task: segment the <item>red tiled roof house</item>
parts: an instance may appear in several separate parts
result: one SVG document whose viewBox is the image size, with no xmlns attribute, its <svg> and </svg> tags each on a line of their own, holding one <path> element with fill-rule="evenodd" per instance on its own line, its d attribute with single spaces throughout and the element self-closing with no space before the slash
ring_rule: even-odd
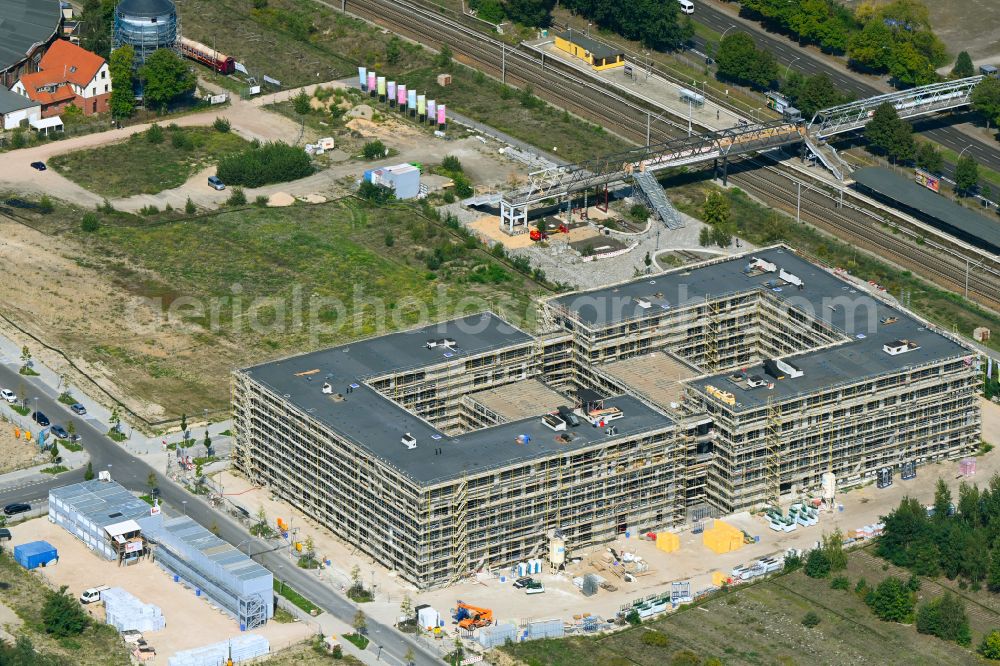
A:
<svg viewBox="0 0 1000 666">
<path fill-rule="evenodd" d="M 38 63 L 39 71 L 22 75 L 11 90 L 41 104 L 43 118 L 60 115 L 71 103 L 81 109 L 85 115 L 107 112 L 111 90 L 111 79 L 107 62 L 100 56 L 67 41 L 56 40 Z"/>
</svg>

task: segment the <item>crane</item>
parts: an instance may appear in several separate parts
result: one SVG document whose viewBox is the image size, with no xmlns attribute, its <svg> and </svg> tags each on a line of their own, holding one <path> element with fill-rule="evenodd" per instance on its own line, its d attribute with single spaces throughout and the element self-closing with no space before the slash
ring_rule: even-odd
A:
<svg viewBox="0 0 1000 666">
<path fill-rule="evenodd" d="M 458 601 L 453 619 L 458 622 L 459 626 L 464 629 L 471 630 L 491 625 L 493 622 L 493 613 L 491 609 L 477 607 Z"/>
</svg>

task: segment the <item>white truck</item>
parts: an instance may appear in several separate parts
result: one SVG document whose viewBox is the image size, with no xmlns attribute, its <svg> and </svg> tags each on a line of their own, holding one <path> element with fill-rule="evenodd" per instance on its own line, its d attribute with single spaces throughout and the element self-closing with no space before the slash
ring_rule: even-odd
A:
<svg viewBox="0 0 1000 666">
<path fill-rule="evenodd" d="M 83 604 L 90 604 L 101 600 L 101 593 L 106 590 L 111 589 L 106 585 L 102 585 L 91 588 L 89 588 L 83 591 L 80 596 L 80 602 Z"/>
</svg>

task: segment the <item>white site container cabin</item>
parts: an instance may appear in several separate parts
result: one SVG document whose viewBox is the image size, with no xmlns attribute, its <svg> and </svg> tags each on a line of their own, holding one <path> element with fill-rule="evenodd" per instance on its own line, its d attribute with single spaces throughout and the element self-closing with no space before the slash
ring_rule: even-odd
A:
<svg viewBox="0 0 1000 666">
<path fill-rule="evenodd" d="M 417 197 L 420 192 L 420 169 L 410 164 L 401 164 L 383 167 L 366 172 L 365 176 L 372 184 L 383 185 L 392 189 L 397 199 L 409 199 Z"/>
</svg>

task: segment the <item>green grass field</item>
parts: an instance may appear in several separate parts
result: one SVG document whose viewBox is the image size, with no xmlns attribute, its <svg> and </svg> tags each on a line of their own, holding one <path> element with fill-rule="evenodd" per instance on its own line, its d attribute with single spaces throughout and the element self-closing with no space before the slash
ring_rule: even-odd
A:
<svg viewBox="0 0 1000 666">
<path fill-rule="evenodd" d="M 863 551 L 850 554 L 847 576 L 850 580 L 850 590 L 832 590 L 829 579 L 812 579 L 799 572 L 739 588 L 635 628 L 600 637 L 582 637 L 521 643 L 501 649 L 530 666 L 659 666 L 663 664 L 704 664 L 713 658 L 726 666 L 747 665 L 761 666 L 831 664 L 923 666 L 984 663 L 970 651 L 934 637 L 918 634 L 913 626 L 879 621 L 852 589 L 862 576 L 872 585 L 895 571 L 882 569 L 883 562 Z M 973 645 L 978 645 L 984 632 L 1000 626 L 1000 613 L 981 609 L 971 597 L 964 597 L 973 632 Z M 934 584 L 926 581 L 918 594 L 918 602 L 938 596 L 942 591 Z M 663 632 L 669 641 L 665 646 L 649 645 L 642 636 L 651 631 Z M 820 623 L 814 628 L 803 627 L 801 620 L 809 610 L 820 616 Z"/>
<path fill-rule="evenodd" d="M 229 210 L 187 219 L 176 213 L 142 218 L 118 212 L 99 214 L 100 230 L 90 234 L 79 230 L 80 213 L 59 203 L 49 215 L 25 213 L 30 224 L 50 235 L 55 246 L 72 245 L 76 263 L 113 281 L 109 298 L 124 304 L 147 298 L 160 317 L 150 327 L 134 328 L 125 304 L 114 318 L 90 318 L 88 326 L 62 331 L 53 327 L 51 344 L 104 369 L 123 393 L 162 407 L 166 416 L 227 408 L 229 400 L 229 372 L 233 368 L 393 330 L 492 308 L 517 324 L 531 326 L 535 311 L 532 298 L 547 289 L 458 235 L 416 206 L 400 204 L 377 208 L 353 198 L 317 205 Z M 142 332 L 123 336 L 122 330 Z"/>
<path fill-rule="evenodd" d="M 216 162 L 221 156 L 240 150 L 247 142 L 231 132 L 221 133 L 210 127 L 163 129 L 163 141 L 157 145 L 148 141 L 144 133 L 132 135 L 128 140 L 92 149 L 78 151 L 56 156 L 49 161 L 50 165 L 66 177 L 92 192 L 110 199 L 138 194 L 153 194 L 180 186 L 196 172 Z M 175 140 L 175 134 L 184 138 Z"/>
</svg>

